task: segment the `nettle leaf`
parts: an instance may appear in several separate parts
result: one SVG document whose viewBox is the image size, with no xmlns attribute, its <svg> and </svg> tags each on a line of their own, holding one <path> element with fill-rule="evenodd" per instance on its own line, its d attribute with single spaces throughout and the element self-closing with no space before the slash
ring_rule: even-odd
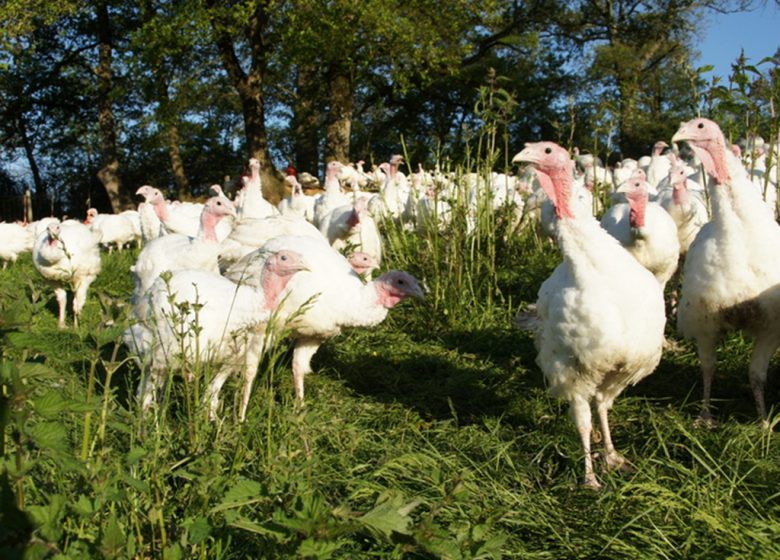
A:
<svg viewBox="0 0 780 560">
<path fill-rule="evenodd" d="M 126 545 L 126 538 L 124 532 L 117 521 L 115 513 L 111 513 L 108 522 L 104 525 L 100 548 L 101 553 L 106 557 L 116 557 L 121 554 Z"/>
<path fill-rule="evenodd" d="M 93 514 L 95 510 L 92 501 L 88 497 L 84 495 L 80 495 L 77 501 L 73 504 L 71 506 L 74 512 L 83 517 L 87 517 Z"/>
<path fill-rule="evenodd" d="M 202 516 L 199 516 L 184 522 L 184 526 L 187 528 L 188 540 L 190 544 L 197 545 L 206 540 L 211 533 L 212 527 L 208 519 Z"/>
<path fill-rule="evenodd" d="M 414 500 L 408 503 L 401 493 L 392 492 L 380 495 L 374 508 L 356 520 L 373 532 L 385 538 L 390 538 L 394 532 L 404 535 L 411 535 L 412 519 L 409 514 L 420 504 L 422 500 Z"/>
<path fill-rule="evenodd" d="M 137 464 L 143 457 L 147 455 L 146 449 L 142 447 L 134 447 L 126 454 L 125 462 L 127 466 L 132 466 Z"/>
<path fill-rule="evenodd" d="M 67 452 L 69 448 L 68 434 L 66 428 L 61 423 L 55 422 L 41 422 L 34 425 L 28 430 L 28 434 L 39 448 L 46 450 L 52 450 L 60 452 Z"/>
<path fill-rule="evenodd" d="M 26 362 L 18 365 L 19 376 L 25 379 L 49 379 L 61 377 L 60 373 L 48 366 L 44 364 L 32 362 Z"/>
<path fill-rule="evenodd" d="M 57 542 L 62 534 L 62 529 L 60 521 L 63 513 L 66 500 L 64 496 L 60 494 L 55 494 L 50 496 L 49 503 L 44 506 L 30 506 L 28 510 L 36 524 L 39 526 L 39 531 L 42 537 L 51 542 Z"/>
<path fill-rule="evenodd" d="M 34 411 L 41 416 L 47 419 L 52 418 L 67 408 L 67 402 L 58 391 L 49 391 L 43 395 L 34 399 L 31 404 Z"/>
<path fill-rule="evenodd" d="M 226 509 L 237 508 L 249 504 L 254 503 L 265 497 L 265 493 L 262 490 L 262 485 L 258 482 L 246 479 L 241 479 L 234 484 L 225 494 L 219 505 L 212 509 L 212 513 Z"/>
<path fill-rule="evenodd" d="M 301 542 L 298 548 L 297 553 L 299 557 L 308 558 L 315 558 L 319 560 L 324 560 L 332 558 L 333 554 L 349 542 L 344 540 L 334 541 L 321 541 L 308 538 Z"/>
<path fill-rule="evenodd" d="M 164 549 L 163 554 L 163 560 L 181 560 L 183 555 L 181 547 L 179 543 L 175 543 Z"/>
</svg>

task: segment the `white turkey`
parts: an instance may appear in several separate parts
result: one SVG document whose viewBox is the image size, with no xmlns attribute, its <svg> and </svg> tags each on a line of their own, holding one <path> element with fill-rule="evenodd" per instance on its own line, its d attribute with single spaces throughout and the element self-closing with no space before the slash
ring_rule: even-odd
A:
<svg viewBox="0 0 780 560">
<path fill-rule="evenodd" d="M 342 192 L 338 176 L 343 164 L 337 161 L 332 161 L 327 164 L 325 182 L 324 186 L 325 192 L 315 199 L 313 224 L 318 227 L 322 219 L 335 208 L 352 203 L 352 198 L 346 194 Z"/>
<path fill-rule="evenodd" d="M 649 201 L 646 182 L 638 178 L 626 182 L 617 190 L 626 196 L 627 202 L 614 205 L 604 215 L 601 220 L 601 226 L 635 257 L 639 263 L 653 273 L 663 290 L 677 268 L 680 250 L 677 227 L 671 216 L 659 205 Z"/>
<path fill-rule="evenodd" d="M 183 203 L 176 201 L 170 203 L 165 200 L 160 190 L 147 185 L 138 189 L 136 193 L 145 197 L 145 206 L 139 209 L 143 229 L 146 219 L 148 223 L 148 238 L 155 238 L 155 227 L 154 222 L 148 213 L 147 206 L 151 207 L 162 225 L 158 236 L 168 233 L 177 233 L 196 238 L 200 229 L 200 218 L 203 208 L 203 204 L 195 203 Z M 232 229 L 232 221 L 225 220 L 218 225 L 216 233 L 219 240 L 225 239 Z M 227 203 L 233 204 L 229 199 L 220 194 L 221 199 Z M 147 232 L 144 228 L 144 239 L 147 240 Z"/>
<path fill-rule="evenodd" d="M 672 158 L 673 163 L 668 176 L 669 188 L 663 188 L 659 191 L 658 202 L 671 216 L 677 227 L 678 239 L 681 255 L 685 255 L 699 231 L 709 219 L 707 206 L 700 196 L 700 188 L 694 181 L 689 178 L 690 168 L 682 159 Z"/>
<path fill-rule="evenodd" d="M 130 217 L 124 214 L 100 214 L 94 207 L 87 210 L 87 217 L 85 224 L 89 226 L 91 230 L 100 241 L 100 244 L 108 247 L 110 254 L 115 246 L 119 250 L 136 239 L 136 229 Z"/>
<path fill-rule="evenodd" d="M 26 227 L 17 223 L 6 223 L 4 222 L 0 224 L 0 258 L 3 262 L 3 268 L 5 269 L 9 261 L 15 263 L 18 257 L 22 253 L 32 251 L 35 239 L 32 231 Z"/>
<path fill-rule="evenodd" d="M 278 210 L 267 200 L 263 197 L 260 173 L 260 162 L 253 158 L 249 160 L 249 174 L 242 177 L 243 186 L 239 194 L 236 198 L 236 208 L 238 219 L 257 219 L 279 214 Z"/>
<path fill-rule="evenodd" d="M 146 295 L 152 313 L 144 323 L 138 323 L 126 331 L 123 338 L 128 347 L 149 368 L 138 386 L 138 397 L 145 412 L 156 401 L 156 393 L 164 383 L 169 369 L 190 369 L 196 361 L 206 362 L 219 369 L 210 382 L 206 396 L 210 419 L 216 419 L 221 388 L 230 375 L 241 373 L 245 381 L 240 420 L 244 420 L 252 380 L 255 376 L 262 353 L 265 326 L 279 301 L 279 296 L 293 275 L 305 267 L 299 255 L 291 251 L 280 251 L 269 256 L 261 270 L 256 284 L 249 283 L 237 284 L 215 273 L 199 270 L 178 270 L 166 279 L 162 277 L 157 279 Z"/>
<path fill-rule="evenodd" d="M 138 205 L 138 210 L 141 233 L 142 240 L 144 244 L 166 233 L 164 229 L 161 221 L 157 214 L 155 207 L 155 203 L 159 200 L 165 201 L 161 191 L 149 185 L 145 185 L 136 190 L 136 195 L 143 196 L 145 200 Z"/>
<path fill-rule="evenodd" d="M 229 236 L 221 242 L 219 260 L 221 269 L 226 269 L 244 256 L 261 247 L 271 238 L 281 235 L 297 235 L 325 240 L 321 233 L 313 224 L 302 218 L 288 215 L 282 215 L 253 219 L 243 219 L 236 224 Z"/>
<path fill-rule="evenodd" d="M 377 325 L 385 319 L 389 309 L 408 297 L 423 298 L 423 293 L 415 278 L 405 272 L 393 271 L 385 273 L 373 281 L 366 283 L 353 271 L 349 263 L 341 254 L 324 244 L 311 239 L 292 236 L 282 236 L 271 240 L 260 250 L 245 257 L 224 274 L 238 283 L 257 276 L 257 267 L 261 267 L 266 254 L 281 250 L 293 250 L 302 254 L 307 270 L 300 272 L 288 284 L 277 312 L 282 320 L 292 320 L 285 325 L 292 330 L 295 341 L 292 366 L 296 396 L 300 402 L 304 397 L 304 376 L 311 371 L 311 359 L 324 341 L 339 334 L 343 327 L 368 327 Z"/>
<path fill-rule="evenodd" d="M 748 372 L 758 414 L 763 422 L 767 419 L 764 392 L 768 363 L 780 343 L 780 261 L 777 257 L 777 249 L 780 245 L 780 228 L 767 210 L 761 197 L 753 186 L 745 168 L 728 148 L 722 131 L 716 123 L 708 119 L 698 118 L 682 124 L 673 138 L 673 142 L 687 142 L 699 158 L 709 178 L 707 186 L 713 217 L 700 231 L 690 247 L 685 261 L 677 324 L 680 334 L 695 340 L 703 374 L 703 399 L 701 417 L 706 422 L 712 422 L 710 403 L 712 384 L 716 368 L 716 347 L 722 332 L 739 329 L 749 332 L 755 340 Z"/>
<path fill-rule="evenodd" d="M 59 307 L 58 324 L 61 329 L 65 326 L 67 295 L 67 287 L 74 292 L 73 301 L 74 325 L 78 327 L 78 320 L 86 301 L 88 288 L 97 276 L 101 269 L 100 253 L 97 239 L 87 226 L 78 222 L 70 220 L 62 223 L 50 222 L 45 233 L 39 236 L 33 249 L 33 264 L 42 275 L 54 285 L 55 294 Z"/>
<path fill-rule="evenodd" d="M 197 269 L 219 273 L 218 260 L 220 245 L 217 236 L 217 225 L 227 216 L 235 216 L 235 211 L 230 200 L 224 197 L 213 197 L 204 204 L 200 219 L 200 229 L 197 235 L 193 237 L 182 234 L 168 234 L 149 241 L 144 247 L 131 270 L 133 274 L 135 286 L 133 300 L 137 316 L 142 319 L 147 315 L 146 302 L 143 296 L 163 270 L 173 271 L 187 269 Z"/>
<path fill-rule="evenodd" d="M 555 208 L 557 240 L 564 260 L 540 287 L 537 304 L 538 319 L 535 340 L 538 351 L 537 362 L 544 374 L 551 394 L 569 401 L 573 419 L 580 437 L 585 459 L 585 485 L 598 489 L 600 485 L 594 473 L 591 452 L 591 402 L 594 402 L 601 423 L 607 467 L 620 467 L 626 462 L 613 445 L 608 420 L 608 412 L 614 400 L 623 390 L 653 372 L 661 358 L 665 317 L 663 294 L 653 275 L 643 267 L 612 237 L 603 230 L 592 214 L 572 205 L 573 162 L 565 149 L 551 142 L 529 143 L 512 161 L 530 163 Z"/>
<path fill-rule="evenodd" d="M 315 198 L 306 195 L 301 184 L 297 179 L 295 175 L 288 175 L 284 180 L 291 186 L 291 194 L 279 202 L 278 209 L 281 215 L 302 218 L 310 222 L 314 221 L 314 208 Z"/>
<path fill-rule="evenodd" d="M 671 159 L 663 152 L 669 147 L 667 143 L 663 141 L 657 141 L 653 147 L 652 153 L 648 167 L 646 171 L 647 175 L 647 180 L 651 187 L 651 191 L 656 190 L 661 181 L 666 178 L 671 167 Z"/>
<path fill-rule="evenodd" d="M 375 221 L 368 210 L 368 200 L 360 197 L 355 203 L 337 207 L 323 217 L 320 223 L 320 232 L 336 250 L 342 251 L 347 249 L 354 250 L 369 254 L 381 265 L 382 247 L 380 234 Z"/>
</svg>

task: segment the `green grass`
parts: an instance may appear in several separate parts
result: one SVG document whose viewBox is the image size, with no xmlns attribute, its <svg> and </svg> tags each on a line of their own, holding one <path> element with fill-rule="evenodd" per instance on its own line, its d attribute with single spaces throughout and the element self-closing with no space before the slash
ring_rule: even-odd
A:
<svg viewBox="0 0 780 560">
<path fill-rule="evenodd" d="M 287 348 L 262 366 L 245 425 L 236 422 L 238 379 L 227 383 L 222 421 L 209 423 L 197 397 L 211 373 L 207 366 L 190 386 L 175 375 L 161 412 L 143 422 L 133 396 L 141 373 L 117 341 L 127 322 L 132 253 L 103 255 L 104 269 L 91 290 L 80 329 L 57 330 L 53 294 L 26 257 L 0 274 L 0 335 L 2 339 L 2 438 L 0 470 L 0 557 L 5 558 L 624 558 L 774 558 L 780 556 L 780 451 L 773 432 L 758 428 L 746 373 L 749 345 L 737 335 L 722 344 L 715 393 L 721 428 L 711 431 L 695 426 L 700 394 L 698 364 L 691 346 L 665 355 L 656 373 L 618 398 L 612 417 L 615 442 L 635 466 L 631 473 L 601 472 L 602 492 L 579 488 L 583 457 L 565 404 L 547 396 L 530 335 L 510 326 L 515 310 L 535 300 L 538 287 L 560 258 L 554 246 L 531 233 L 509 237 L 499 215 L 479 226 L 474 240 L 456 229 L 450 236 L 418 236 L 385 224 L 390 247 L 387 266 L 410 270 L 429 287 L 427 302 L 401 304 L 378 329 L 349 331 L 325 344 L 314 359 L 315 374 L 308 377 L 306 408 L 295 406 Z M 770 367 L 769 405 L 780 402 L 775 362 Z"/>
</svg>

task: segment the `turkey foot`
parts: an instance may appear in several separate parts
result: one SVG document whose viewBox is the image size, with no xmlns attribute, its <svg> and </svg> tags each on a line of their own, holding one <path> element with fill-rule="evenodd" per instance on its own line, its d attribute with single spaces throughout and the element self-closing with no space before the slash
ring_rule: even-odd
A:
<svg viewBox="0 0 780 560">
<path fill-rule="evenodd" d="M 711 413 L 707 410 L 702 410 L 698 418 L 694 421 L 694 425 L 697 427 L 712 429 L 715 429 L 719 427 L 719 422 L 712 417 Z"/>
<path fill-rule="evenodd" d="M 598 481 L 593 473 L 589 473 L 585 475 L 585 476 L 581 485 L 583 488 L 587 488 L 593 490 L 599 490 L 603 487 Z"/>
<path fill-rule="evenodd" d="M 613 451 L 613 452 L 604 454 L 604 464 L 607 470 L 617 470 L 621 472 L 629 472 L 633 471 L 633 468 L 626 458 L 617 452 Z"/>
</svg>

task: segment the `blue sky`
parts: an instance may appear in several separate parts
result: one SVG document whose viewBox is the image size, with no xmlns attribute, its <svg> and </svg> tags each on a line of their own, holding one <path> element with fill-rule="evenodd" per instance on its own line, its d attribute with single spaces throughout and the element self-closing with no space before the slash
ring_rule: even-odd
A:
<svg viewBox="0 0 780 560">
<path fill-rule="evenodd" d="M 723 15 L 710 13 L 707 17 L 698 48 L 701 53 L 697 66 L 714 65 L 713 73 L 726 80 L 731 71 L 731 65 L 738 57 L 742 47 L 751 64 L 757 64 L 762 58 L 773 55 L 780 46 L 780 8 L 775 0 L 766 0 L 764 6 L 760 5 L 754 10 L 750 12 Z"/>
</svg>

